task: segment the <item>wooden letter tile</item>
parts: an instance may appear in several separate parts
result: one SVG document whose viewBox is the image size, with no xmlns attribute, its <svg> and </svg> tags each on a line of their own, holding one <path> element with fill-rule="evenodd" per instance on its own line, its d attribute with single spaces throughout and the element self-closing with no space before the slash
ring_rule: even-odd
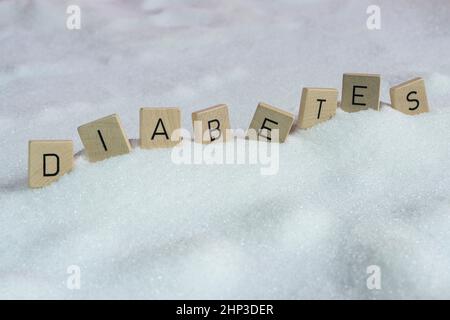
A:
<svg viewBox="0 0 450 320">
<path fill-rule="evenodd" d="M 400 84 L 391 88 L 390 90 L 391 104 L 393 108 L 403 113 L 411 115 L 417 114 L 429 111 L 429 107 L 426 93 L 424 80 L 421 78 L 416 78 Z"/>
<path fill-rule="evenodd" d="M 131 150 L 131 146 L 127 137 L 121 125 L 119 117 L 115 114 L 111 115 L 83 125 L 78 128 L 78 132 L 90 162 L 102 160 L 110 157 L 129 153 Z"/>
<path fill-rule="evenodd" d="M 172 147 L 180 142 L 180 137 L 172 136 L 173 132 L 181 127 L 181 121 L 180 110 L 177 108 L 140 108 L 140 147 L 146 149 L 157 148 Z"/>
<path fill-rule="evenodd" d="M 200 143 L 209 143 L 215 141 L 220 141 L 224 142 L 230 138 L 230 131 L 229 133 L 230 126 L 228 108 L 226 104 L 221 104 L 198 111 L 192 113 L 192 119 L 194 130 L 194 138 L 195 142 Z"/>
<path fill-rule="evenodd" d="M 319 88 L 303 88 L 300 106 L 298 126 L 303 129 L 309 128 L 321 122 L 327 121 L 335 115 L 337 106 L 338 93 L 337 89 Z"/>
<path fill-rule="evenodd" d="M 28 173 L 28 182 L 30 188 L 35 188 L 43 187 L 55 181 L 73 168 L 73 142 L 69 140 L 34 140 L 29 142 Z"/>
<path fill-rule="evenodd" d="M 277 142 L 284 142 L 288 135 L 292 126 L 294 119 L 294 115 L 290 113 L 267 104 L 262 102 L 258 104 L 258 105 L 252 120 L 249 127 L 249 131 L 251 130 L 256 133 L 258 139 L 262 138 L 265 140 Z M 272 139 L 272 132 L 270 131 L 278 129 L 278 141 Z M 253 134 L 248 133 L 246 137 L 254 138 Z"/>
<path fill-rule="evenodd" d="M 343 77 L 341 109 L 348 112 L 356 112 L 361 110 L 365 110 L 369 108 L 379 110 L 380 104 L 380 84 L 381 80 L 380 75 L 368 74 L 344 74 Z"/>
</svg>

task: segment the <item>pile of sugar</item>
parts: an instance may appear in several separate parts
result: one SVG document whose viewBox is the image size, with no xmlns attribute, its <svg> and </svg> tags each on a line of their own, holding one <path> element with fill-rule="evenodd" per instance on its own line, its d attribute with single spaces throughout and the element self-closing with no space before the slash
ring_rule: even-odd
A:
<svg viewBox="0 0 450 320">
<path fill-rule="evenodd" d="M 427 2 L 411 7 L 408 1 L 381 1 L 383 29 L 375 32 L 365 29 L 366 4 L 340 1 L 285 1 L 275 4 L 268 1 L 169 2 L 140 0 L 140 8 L 123 1 L 105 4 L 79 1 L 83 11 L 82 29 L 79 33 L 65 30 L 65 7 L 60 3 L 0 2 L 0 37 L 3 41 L 0 63 L 0 125 L 2 156 L 0 192 L 0 298 L 432 298 L 450 298 L 450 103 L 450 64 L 439 55 L 450 50 L 449 6 L 443 3 L 437 13 Z M 229 103 L 232 127 L 246 129 L 259 99 L 297 113 L 301 86 L 340 87 L 342 73 L 355 71 L 382 73 L 382 99 L 388 101 L 388 86 L 418 75 L 425 77 L 432 112 L 412 117 L 387 108 L 350 114 L 338 110 L 334 119 L 306 131 L 294 131 L 280 148 L 280 171 L 274 176 L 261 176 L 259 166 L 236 165 L 198 166 L 172 164 L 169 150 L 134 150 L 131 154 L 92 164 L 78 157 L 75 170 L 47 188 L 35 190 L 26 189 L 27 140 L 70 138 L 81 148 L 75 127 L 83 123 L 117 111 L 130 137 L 137 137 L 139 106 L 178 105 L 182 108 L 184 127 L 190 128 L 189 116 L 191 111 L 220 102 Z M 371 291 L 366 288 L 366 267 L 377 264 L 382 270 L 382 289 Z M 81 271 L 81 290 L 67 289 L 67 266 L 78 265 Z"/>
</svg>

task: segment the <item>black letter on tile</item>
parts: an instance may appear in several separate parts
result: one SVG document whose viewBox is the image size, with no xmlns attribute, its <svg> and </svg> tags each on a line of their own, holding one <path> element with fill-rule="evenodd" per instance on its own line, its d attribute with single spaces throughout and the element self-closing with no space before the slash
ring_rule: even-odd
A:
<svg viewBox="0 0 450 320">
<path fill-rule="evenodd" d="M 320 117 L 322 107 L 322 103 L 327 101 L 325 100 L 327 99 L 318 99 L 316 100 L 320 102 L 319 107 L 318 116 L 317 114 L 317 119 L 321 118 Z"/>
<path fill-rule="evenodd" d="M 210 134 L 211 142 L 217 139 L 221 136 L 220 124 L 219 120 L 215 119 L 208 121 L 208 127 Z M 218 133 L 219 134 L 215 137 L 213 137 L 212 133 L 213 131 L 217 131 Z M 217 124 L 218 125 L 214 128 L 211 127 L 211 123 L 213 123 L 213 122 Z"/>
<path fill-rule="evenodd" d="M 157 135 L 163 135 L 167 138 L 165 139 L 169 139 L 169 137 L 166 130 L 163 122 L 161 118 L 160 117 L 157 123 L 156 127 L 152 135 L 151 140 L 153 140 L 156 134 Z M 157 132 L 158 128 L 161 123 L 163 131 L 164 132 Z"/>
<path fill-rule="evenodd" d="M 357 85 L 353 86 L 353 90 L 352 103 L 353 105 L 366 106 L 366 104 L 364 103 L 359 103 L 355 102 L 355 97 L 364 97 L 364 95 L 358 94 L 356 94 L 355 90 L 356 88 L 363 89 L 367 89 L 367 86 L 355 86 Z"/>
<path fill-rule="evenodd" d="M 410 99 L 410 95 L 415 94 L 417 95 L 417 91 L 412 91 L 408 93 L 407 97 L 407 101 L 410 102 L 416 102 L 416 106 L 413 108 L 409 108 L 409 110 L 413 111 L 417 109 L 418 109 L 418 108 L 420 104 L 419 100 L 415 99 Z"/>
<path fill-rule="evenodd" d="M 100 131 L 101 130 L 97 130 L 97 132 L 99 136 L 103 147 L 105 151 L 109 151 L 108 150 L 102 135 Z"/>
<path fill-rule="evenodd" d="M 271 141 L 270 133 L 272 129 L 268 127 L 266 127 L 266 122 L 270 122 L 276 125 L 278 125 L 278 122 L 276 122 L 267 118 L 265 118 L 262 125 L 260 130 L 259 135 L 265 138 L 270 141 Z M 264 129 L 266 129 L 268 131 L 269 135 L 267 136 L 261 135 L 261 131 Z"/>
<path fill-rule="evenodd" d="M 60 165 L 58 164 L 60 163 L 59 156 L 56 154 L 43 154 L 43 176 L 45 177 L 49 177 L 58 175 L 60 169 L 59 168 Z M 46 165 L 46 161 L 47 157 L 55 157 L 56 159 L 56 171 L 53 173 L 48 173 L 47 170 Z"/>
</svg>

